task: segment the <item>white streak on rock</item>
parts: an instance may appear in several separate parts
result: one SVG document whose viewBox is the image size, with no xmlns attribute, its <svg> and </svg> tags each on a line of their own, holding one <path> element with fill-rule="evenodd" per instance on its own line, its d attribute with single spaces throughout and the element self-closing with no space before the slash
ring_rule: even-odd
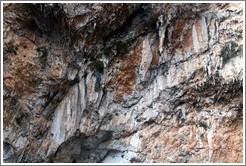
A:
<svg viewBox="0 0 246 166">
<path fill-rule="evenodd" d="M 145 77 L 146 73 L 148 70 L 150 66 L 152 59 L 153 55 L 151 50 L 148 38 L 147 36 L 143 42 L 143 44 L 142 48 L 143 46 L 142 53 L 142 58 L 139 70 L 140 78 L 141 81 L 143 81 Z"/>
<path fill-rule="evenodd" d="M 200 48 L 199 41 L 197 33 L 195 23 L 192 27 L 192 36 L 194 49 L 197 53 L 198 52 Z"/>
</svg>

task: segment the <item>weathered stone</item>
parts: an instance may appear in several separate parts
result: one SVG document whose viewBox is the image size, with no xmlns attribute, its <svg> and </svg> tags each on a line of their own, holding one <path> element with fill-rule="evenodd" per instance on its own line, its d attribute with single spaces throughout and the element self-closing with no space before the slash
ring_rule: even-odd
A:
<svg viewBox="0 0 246 166">
<path fill-rule="evenodd" d="M 3 7 L 3 75 L 3 156 L 4 162 L 54 162 L 71 163 L 76 162 L 101 163 L 193 163 L 239 163 L 243 162 L 243 27 L 243 4 L 238 3 L 186 4 L 112 4 L 108 3 L 96 4 L 71 3 L 53 4 L 17 4 L 5 3 Z"/>
</svg>

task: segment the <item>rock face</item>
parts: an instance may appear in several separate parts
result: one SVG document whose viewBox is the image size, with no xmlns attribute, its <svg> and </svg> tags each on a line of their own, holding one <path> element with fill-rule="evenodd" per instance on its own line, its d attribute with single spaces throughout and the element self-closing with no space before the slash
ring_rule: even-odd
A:
<svg viewBox="0 0 246 166">
<path fill-rule="evenodd" d="M 234 163 L 243 162 L 243 7 L 241 3 L 220 4 L 79 4 L 4 4 L 3 9 L 4 24 L 3 63 L 3 100 L 3 152 L 4 162 L 57 162 L 68 163 L 75 162 L 130 163 L 137 162 L 156 163 L 189 162 L 204 163 L 211 162 Z"/>
</svg>

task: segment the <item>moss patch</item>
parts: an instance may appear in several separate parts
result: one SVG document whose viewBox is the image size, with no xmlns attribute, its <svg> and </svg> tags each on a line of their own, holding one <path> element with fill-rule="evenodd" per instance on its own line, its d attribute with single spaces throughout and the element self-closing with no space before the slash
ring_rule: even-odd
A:
<svg viewBox="0 0 246 166">
<path fill-rule="evenodd" d="M 225 63 L 230 59 L 236 55 L 238 50 L 237 51 L 238 44 L 232 41 L 233 42 L 229 42 L 225 44 L 225 45 L 221 50 L 219 56 L 223 58 L 223 62 Z"/>
<path fill-rule="evenodd" d="M 104 63 L 103 62 L 99 60 L 94 60 L 96 61 L 92 61 L 89 65 L 89 66 L 92 70 L 96 70 L 100 72 L 103 72 L 104 68 Z"/>
<path fill-rule="evenodd" d="M 18 48 L 13 46 L 8 46 L 10 47 L 4 47 L 3 52 L 4 55 L 9 54 L 15 54 L 16 56 L 17 52 L 15 52 L 19 49 Z"/>
<path fill-rule="evenodd" d="M 103 50 L 103 54 L 107 56 L 110 56 L 112 54 L 112 50 L 110 48 L 106 48 Z"/>
<path fill-rule="evenodd" d="M 126 53 L 127 52 L 128 44 L 126 41 L 120 40 L 118 40 L 114 42 L 115 47 L 116 46 L 118 53 Z"/>
<path fill-rule="evenodd" d="M 198 127 L 202 127 L 206 129 L 208 128 L 208 127 L 207 123 L 200 121 L 198 122 L 196 122 L 196 126 Z"/>
</svg>

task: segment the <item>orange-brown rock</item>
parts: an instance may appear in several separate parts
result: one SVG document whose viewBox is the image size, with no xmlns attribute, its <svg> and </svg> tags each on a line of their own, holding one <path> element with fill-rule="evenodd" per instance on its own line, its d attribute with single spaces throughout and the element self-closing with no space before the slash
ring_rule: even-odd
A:
<svg viewBox="0 0 246 166">
<path fill-rule="evenodd" d="M 8 163 L 191 163 L 243 163 L 243 68 L 244 64 L 243 45 L 243 3 L 152 3 L 39 3 L 3 3 L 3 93 L 3 153 L 3 162 Z"/>
</svg>

